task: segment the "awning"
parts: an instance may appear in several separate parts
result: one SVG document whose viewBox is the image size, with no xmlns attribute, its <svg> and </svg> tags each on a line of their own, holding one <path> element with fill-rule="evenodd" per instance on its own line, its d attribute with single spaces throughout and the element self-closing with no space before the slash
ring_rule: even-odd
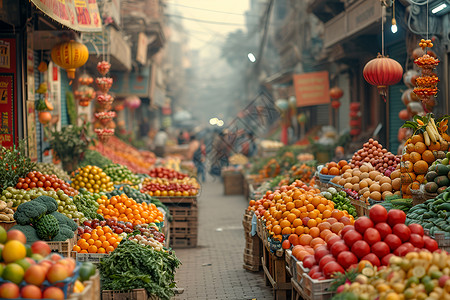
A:
<svg viewBox="0 0 450 300">
<path fill-rule="evenodd" d="M 96 32 L 102 30 L 102 21 L 99 12 L 96 0 L 81 0 L 71 1 L 49 0 L 31 0 L 32 3 L 40 10 L 57 22 L 71 29 L 81 32 Z"/>
</svg>

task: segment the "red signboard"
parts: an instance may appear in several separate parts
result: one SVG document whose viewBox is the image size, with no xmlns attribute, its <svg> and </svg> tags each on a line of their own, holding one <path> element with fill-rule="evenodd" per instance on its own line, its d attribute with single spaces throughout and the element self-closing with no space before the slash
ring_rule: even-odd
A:
<svg viewBox="0 0 450 300">
<path fill-rule="evenodd" d="M 312 106 L 317 105 L 326 104 L 330 102 L 329 91 L 329 75 L 327 71 L 321 72 L 315 72 L 311 73 L 297 74 L 293 75 L 293 79 L 297 103 L 297 107 Z"/>
<path fill-rule="evenodd" d="M 17 111 L 16 107 L 17 103 L 16 86 L 15 78 L 16 76 L 16 43 L 15 39 L 0 39 L 0 145 L 8 148 L 14 145 L 17 141 Z"/>
</svg>

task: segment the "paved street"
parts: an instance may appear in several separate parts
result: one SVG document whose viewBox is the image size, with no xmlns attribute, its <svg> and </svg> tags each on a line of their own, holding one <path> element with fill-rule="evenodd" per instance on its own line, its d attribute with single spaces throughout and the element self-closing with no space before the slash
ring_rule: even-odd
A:
<svg viewBox="0 0 450 300">
<path fill-rule="evenodd" d="M 183 264 L 175 275 L 178 286 L 185 289 L 183 295 L 178 295 L 175 299 L 233 299 L 237 300 L 252 299 L 273 299 L 271 288 L 265 286 L 262 272 L 252 273 L 243 269 L 243 253 L 245 242 L 242 219 L 247 203 L 243 196 L 223 196 L 223 183 L 211 179 L 202 186 L 202 193 L 198 200 L 199 212 L 199 239 L 197 248 L 187 249 L 176 249 L 176 254 Z"/>
</svg>

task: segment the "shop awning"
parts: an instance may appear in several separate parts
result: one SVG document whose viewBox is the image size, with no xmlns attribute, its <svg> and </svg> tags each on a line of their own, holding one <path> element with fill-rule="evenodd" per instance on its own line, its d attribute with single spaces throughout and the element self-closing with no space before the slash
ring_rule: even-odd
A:
<svg viewBox="0 0 450 300">
<path fill-rule="evenodd" d="M 34 5 L 48 16 L 57 22 L 71 29 L 81 32 L 95 32 L 102 31 L 102 21 L 99 12 L 97 2 L 96 0 L 81 0 L 71 1 L 49 0 L 30 0 Z"/>
</svg>

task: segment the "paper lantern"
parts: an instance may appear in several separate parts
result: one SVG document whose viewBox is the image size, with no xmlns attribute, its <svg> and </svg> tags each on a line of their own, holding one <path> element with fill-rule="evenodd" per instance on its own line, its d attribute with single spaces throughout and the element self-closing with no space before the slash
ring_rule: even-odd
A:
<svg viewBox="0 0 450 300">
<path fill-rule="evenodd" d="M 340 101 L 336 100 L 332 100 L 334 101 L 331 101 L 331 105 L 334 109 L 338 109 L 339 108 L 341 104 Z"/>
<path fill-rule="evenodd" d="M 336 86 L 336 87 L 331 88 L 329 92 L 330 97 L 331 99 L 335 99 L 335 100 L 339 99 L 343 96 L 343 92 L 340 88 Z"/>
<path fill-rule="evenodd" d="M 141 99 L 139 97 L 135 96 L 129 96 L 131 97 L 127 97 L 125 101 L 125 105 L 131 109 L 137 109 L 141 104 Z"/>
<path fill-rule="evenodd" d="M 378 90 L 381 95 L 385 97 L 387 94 L 387 87 L 398 83 L 402 79 L 403 75 L 403 69 L 401 65 L 396 61 L 390 58 L 378 55 L 378 57 L 368 62 L 365 66 L 363 71 L 363 75 L 366 81 L 371 84 L 377 86 Z"/>
<path fill-rule="evenodd" d="M 51 51 L 51 56 L 54 63 L 66 70 L 69 79 L 75 79 L 75 70 L 80 67 L 84 65 L 88 60 L 89 56 L 88 48 L 83 44 L 72 40 L 72 41 L 60 43 L 53 47 Z"/>
</svg>

